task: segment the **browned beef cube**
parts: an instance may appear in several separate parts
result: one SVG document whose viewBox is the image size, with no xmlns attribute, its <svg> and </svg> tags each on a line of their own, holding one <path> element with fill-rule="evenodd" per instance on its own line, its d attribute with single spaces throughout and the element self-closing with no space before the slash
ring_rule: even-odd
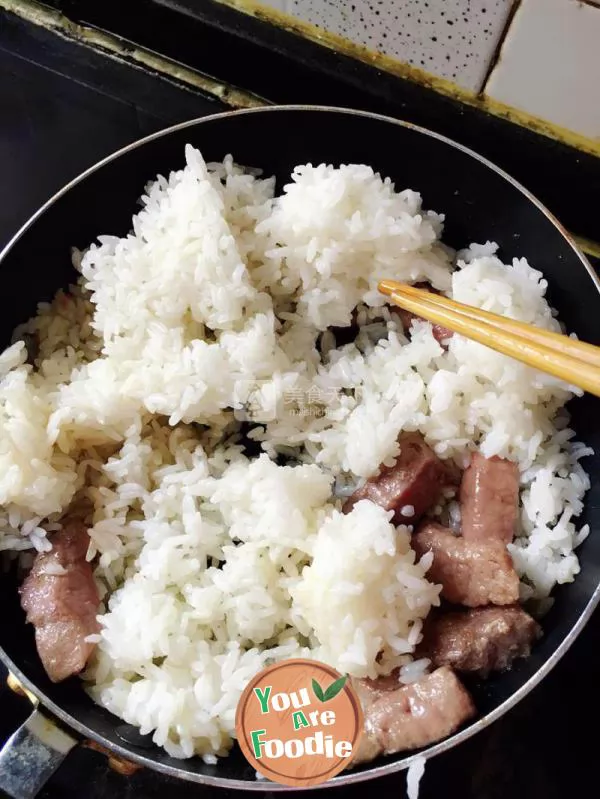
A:
<svg viewBox="0 0 600 799">
<path fill-rule="evenodd" d="M 519 475 L 518 466 L 514 462 L 496 457 L 487 459 L 479 453 L 474 453 L 469 466 L 464 472 L 460 490 L 461 522 L 462 533 L 465 539 L 474 541 L 497 540 L 506 544 L 512 541 L 517 521 L 519 494 Z"/>
<path fill-rule="evenodd" d="M 412 524 L 428 510 L 439 502 L 444 488 L 450 485 L 455 478 L 451 471 L 437 456 L 427 444 L 420 432 L 402 433 L 399 439 L 401 451 L 393 467 L 382 466 L 378 475 L 372 477 L 345 502 L 343 509 L 346 514 L 351 510 L 355 503 L 363 499 L 368 499 L 386 509 L 394 511 L 394 524 Z M 413 510 L 404 512 L 405 507 Z"/>
<path fill-rule="evenodd" d="M 376 681 L 358 680 L 354 682 L 362 705 L 365 723 L 364 731 L 354 763 L 367 762 L 381 755 L 420 748 L 447 737 L 476 713 L 475 708 L 469 694 L 450 668 L 442 667 L 412 684 L 389 690 L 390 684 L 386 685 L 384 690 L 378 690 Z"/>
<path fill-rule="evenodd" d="M 446 665 L 458 671 L 475 673 L 484 678 L 492 671 L 501 671 L 510 668 L 515 659 L 529 656 L 533 642 L 541 635 L 541 629 L 535 620 L 518 605 L 502 607 L 495 606 L 431 615 L 425 622 L 423 639 L 418 648 L 418 657 L 428 657 L 436 667 Z"/>
<path fill-rule="evenodd" d="M 431 551 L 434 556 L 432 565 L 427 575 L 431 581 L 442 585 L 442 596 L 452 603 L 475 607 L 491 604 L 506 605 L 517 603 L 519 595 L 519 580 L 510 556 L 505 546 L 498 541 L 470 541 L 460 536 L 456 536 L 449 530 L 438 524 L 432 522 L 424 524 L 412 538 L 412 546 L 419 556 Z"/>
</svg>

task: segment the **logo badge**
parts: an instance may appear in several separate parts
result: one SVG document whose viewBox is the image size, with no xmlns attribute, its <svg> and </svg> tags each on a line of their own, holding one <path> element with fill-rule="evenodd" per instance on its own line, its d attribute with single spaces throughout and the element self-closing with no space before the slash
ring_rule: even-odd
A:
<svg viewBox="0 0 600 799">
<path fill-rule="evenodd" d="M 275 664 L 263 670 L 252 679 L 242 694 L 236 713 L 236 730 L 238 742 L 247 760 L 263 776 L 275 782 L 294 787 L 313 786 L 325 782 L 349 766 L 356 753 L 363 729 L 363 716 L 359 700 L 347 675 L 341 675 L 328 665 L 315 661 L 303 659 L 290 659 Z"/>
</svg>

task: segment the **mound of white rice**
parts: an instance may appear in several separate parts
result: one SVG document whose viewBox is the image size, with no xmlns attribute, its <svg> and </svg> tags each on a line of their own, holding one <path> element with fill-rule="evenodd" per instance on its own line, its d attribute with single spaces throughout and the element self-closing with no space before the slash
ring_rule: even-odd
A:
<svg viewBox="0 0 600 799">
<path fill-rule="evenodd" d="M 77 286 L 39 309 L 38 316 L 14 334 L 16 343 L 0 356 L 0 550 L 45 549 L 64 512 L 86 513 L 104 609 L 96 656 L 85 676 L 94 699 L 181 758 L 197 753 L 210 760 L 231 747 L 236 703 L 247 681 L 269 661 L 295 656 L 316 657 L 353 676 L 374 676 L 400 665 L 408 682 L 427 665 L 411 661 L 425 615 L 438 602 L 439 588 L 427 581 L 428 556 L 416 563 L 408 527 L 394 528 L 387 512 L 365 500 L 343 516 L 340 495 L 398 455 L 397 438 L 401 430 L 420 430 L 441 457 L 462 463 L 473 448 L 518 461 L 522 485 L 521 534 L 510 548 L 522 579 L 523 598 L 546 600 L 555 584 L 573 580 L 579 568 L 574 549 L 588 531 L 574 528 L 589 481 L 577 460 L 588 452 L 573 440 L 563 406 L 572 394 L 567 386 L 456 335 L 445 352 L 427 322 L 415 322 L 409 341 L 376 291 L 378 279 L 425 280 L 461 301 L 553 330 L 560 329 L 544 297 L 547 282 L 523 260 L 502 264 L 494 244 L 476 245 L 457 255 L 440 243 L 443 217 L 422 210 L 418 193 L 400 191 L 366 166 L 300 166 L 279 197 L 272 181 L 236 167 L 231 159 L 209 166 L 188 146 L 185 168 L 149 185 L 127 238 L 104 237 L 73 261 L 82 274 Z M 330 328 L 349 325 L 356 306 L 362 330 L 355 343 L 339 347 Z M 250 458 L 240 440 L 243 433 L 264 454 Z M 28 362 L 24 335 L 38 344 Z"/>
</svg>

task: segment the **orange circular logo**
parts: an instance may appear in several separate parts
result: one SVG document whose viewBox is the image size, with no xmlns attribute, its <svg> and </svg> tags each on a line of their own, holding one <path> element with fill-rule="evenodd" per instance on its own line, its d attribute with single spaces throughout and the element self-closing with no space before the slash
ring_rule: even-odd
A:
<svg viewBox="0 0 600 799">
<path fill-rule="evenodd" d="M 363 717 L 360 703 L 348 677 L 341 675 L 328 665 L 315 661 L 303 659 L 290 659 L 273 665 L 263 670 L 248 684 L 241 697 L 236 714 L 236 731 L 239 744 L 246 758 L 255 769 L 270 780 L 290 786 L 310 786 L 325 782 L 348 766 L 356 753 L 363 728 Z"/>
</svg>

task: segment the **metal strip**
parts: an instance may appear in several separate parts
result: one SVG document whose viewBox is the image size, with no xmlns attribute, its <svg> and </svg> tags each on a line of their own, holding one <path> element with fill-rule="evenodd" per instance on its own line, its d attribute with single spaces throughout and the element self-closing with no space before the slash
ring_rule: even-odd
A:
<svg viewBox="0 0 600 799">
<path fill-rule="evenodd" d="M 215 97 L 233 108 L 251 108 L 269 105 L 269 101 L 250 92 L 235 87 L 192 69 L 172 59 L 167 58 L 153 51 L 137 46 L 135 43 L 92 27 L 75 23 L 59 12 L 29 0 L 0 0 L 0 8 L 5 10 L 31 23 L 51 31 L 60 36 L 101 51 L 107 56 L 140 68 L 149 69 L 163 77 L 181 84 L 184 89 L 200 91 Z"/>
<path fill-rule="evenodd" d="M 25 722 L 8 740 L 0 752 L 0 788 L 14 799 L 33 799 L 60 765 L 77 742 L 74 738 L 62 731 L 36 708 Z"/>
</svg>

